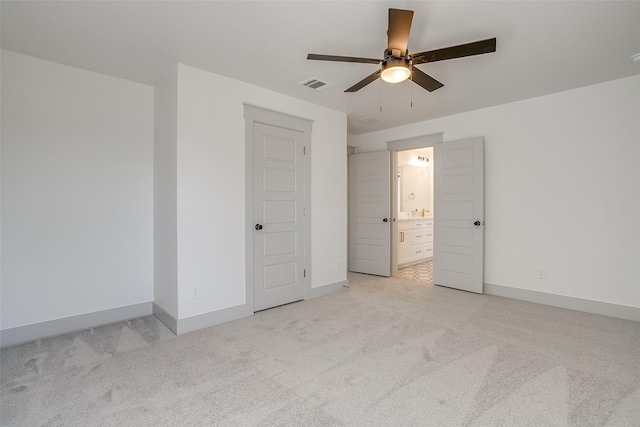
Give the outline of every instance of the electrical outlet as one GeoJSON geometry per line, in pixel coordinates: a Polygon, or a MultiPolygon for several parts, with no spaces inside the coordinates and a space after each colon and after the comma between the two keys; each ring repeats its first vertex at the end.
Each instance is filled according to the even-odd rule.
{"type": "Polygon", "coordinates": [[[200,289],[198,285],[194,285],[192,288],[191,297],[192,299],[199,298],[200,294],[200,289]]]}
{"type": "Polygon", "coordinates": [[[536,271],[536,277],[539,279],[545,279],[545,273],[543,269],[539,268],[537,268],[536,271]]]}

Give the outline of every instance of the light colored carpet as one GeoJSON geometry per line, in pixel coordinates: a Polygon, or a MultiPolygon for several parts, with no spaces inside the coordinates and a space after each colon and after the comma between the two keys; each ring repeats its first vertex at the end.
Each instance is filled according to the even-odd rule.
{"type": "Polygon", "coordinates": [[[349,291],[272,309],[244,319],[175,337],[152,317],[144,318],[3,349],[0,364],[1,374],[0,423],[7,426],[66,425],[81,426],[246,425],[467,426],[503,425],[508,426],[640,426],[640,323],[533,304],[498,297],[472,294],[399,278],[382,278],[353,274],[349,291]]]}

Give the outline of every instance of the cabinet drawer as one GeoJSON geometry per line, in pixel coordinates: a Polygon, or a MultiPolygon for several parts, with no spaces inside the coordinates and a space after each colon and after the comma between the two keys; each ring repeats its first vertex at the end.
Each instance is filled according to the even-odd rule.
{"type": "Polygon", "coordinates": [[[429,242],[433,242],[433,228],[426,228],[422,231],[424,231],[424,241],[425,243],[429,242]]]}
{"type": "Polygon", "coordinates": [[[433,242],[428,242],[430,243],[425,243],[423,246],[423,250],[424,258],[433,258],[433,242]]]}
{"type": "Polygon", "coordinates": [[[426,227],[430,227],[432,228],[434,223],[433,220],[434,219],[429,219],[424,221],[424,226],[426,227]]]}
{"type": "Polygon", "coordinates": [[[426,232],[425,234],[425,229],[413,229],[412,232],[412,241],[414,245],[416,244],[420,244],[425,242],[426,232]]]}
{"type": "Polygon", "coordinates": [[[413,223],[413,228],[415,229],[424,228],[425,226],[425,221],[421,220],[414,220],[413,223]]]}
{"type": "Polygon", "coordinates": [[[417,245],[413,245],[413,247],[412,256],[413,260],[419,260],[425,258],[424,253],[424,247],[421,243],[417,245]]]}

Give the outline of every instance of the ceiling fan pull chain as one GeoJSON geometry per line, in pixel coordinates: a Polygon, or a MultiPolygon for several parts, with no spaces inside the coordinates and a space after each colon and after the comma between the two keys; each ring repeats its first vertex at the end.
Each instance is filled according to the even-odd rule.
{"type": "Polygon", "coordinates": [[[380,81],[379,84],[379,108],[381,114],[382,112],[382,81],[380,81]]]}
{"type": "MultiPolygon", "coordinates": [[[[413,100],[412,96],[413,92],[413,85],[412,83],[410,86],[410,108],[413,108],[413,100]]],[[[411,65],[411,82],[413,83],[413,65],[411,65]]]]}

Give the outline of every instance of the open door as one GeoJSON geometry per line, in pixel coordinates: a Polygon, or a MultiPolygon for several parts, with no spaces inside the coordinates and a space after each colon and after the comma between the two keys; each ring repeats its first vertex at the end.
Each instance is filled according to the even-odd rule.
{"type": "Polygon", "coordinates": [[[484,141],[482,137],[478,137],[438,144],[434,148],[434,155],[438,160],[434,170],[435,175],[434,184],[435,205],[434,252],[433,275],[434,284],[483,294],[484,278],[483,274],[484,258],[484,141]]]}
{"type": "Polygon", "coordinates": [[[391,267],[390,250],[391,223],[390,206],[390,151],[380,151],[367,153],[349,155],[349,199],[350,216],[349,220],[350,234],[350,271],[383,276],[390,276],[391,267]]]}

